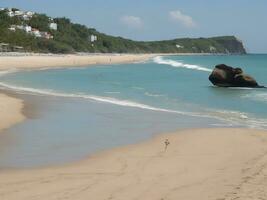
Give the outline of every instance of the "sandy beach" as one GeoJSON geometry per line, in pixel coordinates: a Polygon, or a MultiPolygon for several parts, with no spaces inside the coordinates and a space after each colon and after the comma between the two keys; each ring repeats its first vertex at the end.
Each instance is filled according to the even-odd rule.
{"type": "Polygon", "coordinates": [[[128,63],[144,61],[156,55],[152,54],[106,54],[108,55],[101,54],[79,55],[80,54],[62,55],[44,55],[32,54],[25,56],[19,54],[15,56],[8,55],[0,56],[0,70],[19,69],[33,69],[37,68],[58,67],[69,67],[82,66],[100,64],[113,64],[128,63]]]}
{"type": "Polygon", "coordinates": [[[267,200],[267,37],[267,23],[259,19],[267,18],[267,0],[255,1],[190,1],[186,0],[160,1],[122,1],[80,0],[56,1],[2,0],[0,4],[0,200],[267,200]]]}
{"type": "Polygon", "coordinates": [[[23,104],[22,100],[11,97],[4,94],[0,94],[0,122],[1,120],[0,127],[0,134],[2,130],[8,128],[13,125],[22,121],[23,121],[24,117],[23,113],[22,115],[23,104]]]}
{"type": "MultiPolygon", "coordinates": [[[[169,200],[185,199],[190,200],[221,200],[240,199],[244,200],[259,199],[267,199],[267,132],[253,129],[234,129],[220,128],[216,129],[193,129],[178,131],[174,133],[160,135],[148,141],[139,144],[122,147],[98,153],[82,161],[62,166],[33,169],[0,169],[0,200],[27,200],[31,199],[38,200],[68,199],[83,200],[87,199],[102,200],[106,199],[123,200],[140,200],[144,199],[169,200]],[[164,142],[167,137],[171,143],[165,152],[164,148],[164,142]]],[[[154,55],[96,55],[91,57],[85,56],[67,55],[69,56],[43,56],[1,57],[0,69],[5,70],[15,68],[21,69],[47,67],[74,66],[142,61],[152,57],[154,55]]],[[[24,118],[22,113],[23,101],[0,93],[0,130],[5,129],[16,123],[21,122],[24,118]]]]}
{"type": "Polygon", "coordinates": [[[4,171],[0,171],[0,199],[4,200],[31,199],[39,200],[44,199],[93,199],[97,200],[112,199],[156,199],[160,200],[185,199],[189,200],[240,199],[267,199],[267,192],[266,188],[267,182],[267,134],[263,131],[244,129],[196,129],[182,131],[170,134],[162,135],[144,143],[116,149],[98,154],[78,163],[65,166],[51,168],[4,171]],[[171,143],[165,152],[164,150],[164,141],[167,137],[171,143]]]}

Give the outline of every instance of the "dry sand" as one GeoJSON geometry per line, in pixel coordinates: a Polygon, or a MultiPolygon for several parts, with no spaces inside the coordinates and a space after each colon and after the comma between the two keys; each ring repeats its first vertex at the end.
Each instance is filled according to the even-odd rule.
{"type": "Polygon", "coordinates": [[[8,96],[4,94],[0,94],[0,131],[4,129],[8,128],[13,125],[24,120],[24,116],[22,113],[23,105],[23,101],[15,98],[13,97],[8,96]]]}
{"type": "Polygon", "coordinates": [[[6,200],[53,200],[57,199],[84,200],[151,200],[228,200],[237,199],[244,200],[267,199],[267,132],[245,129],[196,129],[182,131],[172,134],[162,135],[144,143],[116,149],[98,154],[78,163],[66,166],[50,168],[4,171],[0,172],[0,200],[6,200]],[[164,150],[164,141],[167,137],[171,143],[165,152],[164,150]]]}
{"type": "Polygon", "coordinates": [[[126,63],[142,61],[149,59],[157,54],[101,54],[79,55],[74,54],[70,55],[36,55],[20,56],[0,56],[0,70],[4,70],[16,68],[17,69],[30,69],[34,68],[53,67],[69,67],[82,66],[98,64],[113,64],[126,63]]]}

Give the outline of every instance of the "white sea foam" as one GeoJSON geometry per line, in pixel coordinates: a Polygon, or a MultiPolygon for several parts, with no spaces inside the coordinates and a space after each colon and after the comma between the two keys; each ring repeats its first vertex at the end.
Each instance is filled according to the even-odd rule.
{"type": "Polygon", "coordinates": [[[257,88],[255,88],[241,87],[227,87],[227,89],[236,90],[253,90],[257,88]]]}
{"type": "Polygon", "coordinates": [[[6,70],[0,71],[0,76],[4,76],[4,75],[17,72],[17,70],[15,69],[9,69],[11,70],[6,70]]]}
{"type": "Polygon", "coordinates": [[[144,90],[144,88],[142,87],[133,86],[132,88],[136,90],[144,90]]]}
{"type": "Polygon", "coordinates": [[[264,92],[260,93],[254,93],[248,94],[241,96],[244,98],[246,98],[256,101],[267,103],[267,92],[262,93],[264,92]]]}
{"type": "Polygon", "coordinates": [[[161,97],[165,95],[156,94],[147,92],[146,92],[145,93],[146,96],[155,97],[161,97]]]}
{"type": "Polygon", "coordinates": [[[247,119],[249,118],[247,114],[242,112],[235,111],[223,110],[218,110],[214,111],[218,115],[226,116],[227,117],[237,119],[237,118],[240,119],[247,119]]]}
{"type": "Polygon", "coordinates": [[[160,112],[164,112],[183,115],[188,116],[197,117],[216,118],[221,120],[224,118],[209,115],[209,114],[200,113],[196,112],[186,112],[161,108],[159,108],[144,104],[136,102],[125,100],[121,100],[113,98],[91,95],[84,94],[78,93],[79,94],[66,93],[58,92],[53,90],[43,89],[38,89],[26,87],[17,86],[8,84],[1,82],[0,81],[0,86],[19,92],[21,92],[34,95],[42,95],[53,96],[71,98],[79,98],[93,100],[99,102],[107,103],[120,106],[130,107],[148,110],[160,112]]]}
{"type": "Polygon", "coordinates": [[[180,68],[184,68],[196,70],[201,71],[211,72],[212,70],[208,68],[199,66],[198,65],[186,64],[182,62],[179,62],[174,60],[168,59],[164,59],[163,57],[159,56],[158,56],[153,59],[154,62],[160,64],[169,65],[173,67],[180,68]]]}
{"type": "Polygon", "coordinates": [[[23,92],[33,94],[53,96],[61,97],[78,98],[88,99],[100,102],[108,103],[121,106],[132,107],[144,109],[148,110],[164,112],[180,114],[185,115],[194,115],[194,113],[189,113],[171,110],[153,107],[148,105],[135,102],[126,100],[119,100],[114,98],[98,96],[93,95],[81,94],[76,94],[57,92],[52,90],[42,89],[38,89],[26,87],[16,86],[0,82],[0,86],[19,92],[23,92]]]}
{"type": "Polygon", "coordinates": [[[120,94],[120,92],[114,92],[111,91],[107,92],[104,93],[108,94],[120,94]]]}
{"type": "Polygon", "coordinates": [[[211,115],[217,116],[218,118],[222,118],[229,123],[234,126],[245,126],[250,128],[254,128],[267,129],[267,119],[254,117],[246,113],[237,111],[221,110],[215,110],[213,111],[212,111],[211,115]]]}
{"type": "Polygon", "coordinates": [[[182,115],[186,116],[206,118],[215,119],[227,122],[228,125],[233,126],[244,126],[254,128],[262,128],[267,129],[267,119],[261,119],[252,117],[245,113],[235,111],[223,110],[213,110],[205,109],[201,112],[186,112],[155,107],[148,105],[136,102],[125,100],[121,100],[113,98],[85,94],[81,93],[75,94],[64,93],[51,90],[43,89],[38,89],[11,85],[1,82],[0,81],[0,86],[6,88],[22,93],[25,93],[35,95],[41,95],[54,96],[68,98],[79,98],[91,100],[98,102],[107,103],[120,106],[129,107],[147,110],[159,112],[162,112],[182,115]]]}
{"type": "MultiPolygon", "coordinates": [[[[200,116],[205,117],[202,113],[185,112],[160,108],[155,107],[131,101],[125,100],[119,100],[114,98],[98,96],[93,95],[81,94],[76,94],[57,92],[52,90],[42,89],[38,89],[26,87],[16,86],[0,82],[0,86],[19,92],[24,92],[32,94],[54,96],[60,97],[79,98],[87,99],[96,101],[101,102],[108,103],[121,106],[132,107],[149,110],[155,111],[172,113],[184,115],[200,117],[200,116]]],[[[208,117],[212,117],[210,116],[205,116],[208,117]]]]}

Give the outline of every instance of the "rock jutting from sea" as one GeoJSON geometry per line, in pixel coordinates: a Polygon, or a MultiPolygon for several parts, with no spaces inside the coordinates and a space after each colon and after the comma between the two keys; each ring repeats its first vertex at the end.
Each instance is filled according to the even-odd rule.
{"type": "Polygon", "coordinates": [[[242,69],[240,68],[234,68],[230,66],[228,66],[224,64],[219,64],[221,65],[216,65],[214,69],[210,75],[209,78],[213,85],[221,87],[243,87],[258,88],[262,88],[265,86],[260,86],[254,78],[248,75],[244,74],[242,69]]]}

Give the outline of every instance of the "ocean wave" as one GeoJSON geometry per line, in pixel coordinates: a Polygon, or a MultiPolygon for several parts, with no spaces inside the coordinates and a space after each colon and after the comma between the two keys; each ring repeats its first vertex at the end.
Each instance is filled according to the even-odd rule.
{"type": "Polygon", "coordinates": [[[159,108],[144,104],[126,100],[121,100],[109,97],[105,97],[92,95],[83,94],[79,93],[80,94],[66,93],[58,92],[53,90],[43,89],[38,89],[26,87],[17,86],[8,84],[1,82],[0,81],[0,86],[19,92],[23,92],[34,95],[43,95],[61,97],[76,98],[80,98],[92,100],[99,102],[108,103],[121,106],[131,107],[143,109],[147,110],[163,112],[172,113],[190,116],[199,117],[207,117],[211,118],[211,116],[206,116],[202,113],[188,112],[184,112],[180,111],[161,108],[159,108]]]}
{"type": "Polygon", "coordinates": [[[225,122],[230,126],[243,126],[253,128],[258,128],[267,129],[267,119],[262,119],[251,116],[246,113],[236,111],[209,109],[205,109],[200,112],[189,112],[160,108],[128,100],[121,100],[113,98],[91,95],[80,93],[76,94],[59,92],[52,90],[42,89],[38,89],[11,85],[1,82],[0,83],[0,87],[7,88],[11,90],[23,93],[35,95],[41,95],[61,97],[68,98],[78,98],[92,100],[98,102],[107,103],[119,106],[129,107],[147,110],[158,112],[161,112],[173,114],[177,114],[190,117],[198,117],[203,118],[216,119],[225,122]]]}
{"type": "Polygon", "coordinates": [[[252,100],[262,102],[267,103],[267,94],[266,92],[264,93],[254,93],[248,94],[241,96],[244,98],[248,98],[252,100]]]}
{"type": "Polygon", "coordinates": [[[233,118],[235,119],[239,118],[237,119],[247,119],[249,118],[247,114],[242,112],[235,111],[223,110],[217,110],[215,111],[214,111],[218,116],[221,115],[225,117],[229,117],[229,119],[233,118]]]}
{"type": "Polygon", "coordinates": [[[17,92],[23,92],[28,94],[37,95],[43,95],[60,97],[73,98],[79,98],[93,100],[99,102],[107,103],[120,106],[130,107],[148,110],[160,112],[163,112],[177,114],[194,117],[198,117],[215,118],[222,120],[224,118],[220,117],[214,116],[207,114],[195,112],[186,112],[161,108],[155,107],[148,105],[140,103],[127,100],[121,100],[109,97],[105,97],[92,95],[77,93],[79,94],[67,93],[57,92],[57,91],[45,89],[38,89],[26,87],[17,86],[8,84],[1,82],[0,81],[0,86],[4,87],[17,92]]]}
{"type": "Polygon", "coordinates": [[[131,101],[125,100],[121,100],[113,98],[108,97],[96,96],[94,95],[80,94],[64,93],[46,89],[38,89],[26,87],[17,86],[8,84],[1,82],[0,81],[0,86],[19,92],[23,92],[35,95],[43,95],[52,96],[63,97],[76,98],[80,98],[92,100],[105,103],[108,103],[121,106],[132,107],[144,109],[148,110],[164,112],[180,114],[185,115],[193,115],[193,113],[189,113],[172,110],[171,110],[160,108],[155,107],[131,101]]]}
{"type": "Polygon", "coordinates": [[[3,76],[7,74],[14,73],[18,71],[17,69],[9,69],[11,70],[6,70],[0,71],[0,76],[3,76]]]}
{"type": "Polygon", "coordinates": [[[217,117],[217,118],[221,118],[229,124],[233,126],[243,126],[251,128],[266,129],[267,129],[267,119],[255,117],[247,113],[237,111],[221,110],[212,110],[210,114],[217,117]]]}
{"type": "Polygon", "coordinates": [[[120,94],[120,92],[116,92],[109,91],[104,93],[108,94],[120,94]]]}
{"type": "Polygon", "coordinates": [[[146,92],[145,93],[146,96],[155,97],[161,97],[166,95],[157,94],[146,92]]]}
{"type": "Polygon", "coordinates": [[[139,90],[144,90],[146,88],[135,86],[133,86],[132,89],[139,90]]]}
{"type": "Polygon", "coordinates": [[[225,89],[238,90],[254,90],[258,88],[254,88],[242,87],[228,87],[225,89]]]}
{"type": "Polygon", "coordinates": [[[202,67],[197,65],[187,64],[173,60],[169,59],[164,59],[163,57],[159,56],[158,56],[154,58],[153,61],[158,64],[170,65],[170,66],[178,68],[184,68],[196,70],[200,71],[211,72],[212,70],[208,68],[202,67]]]}

